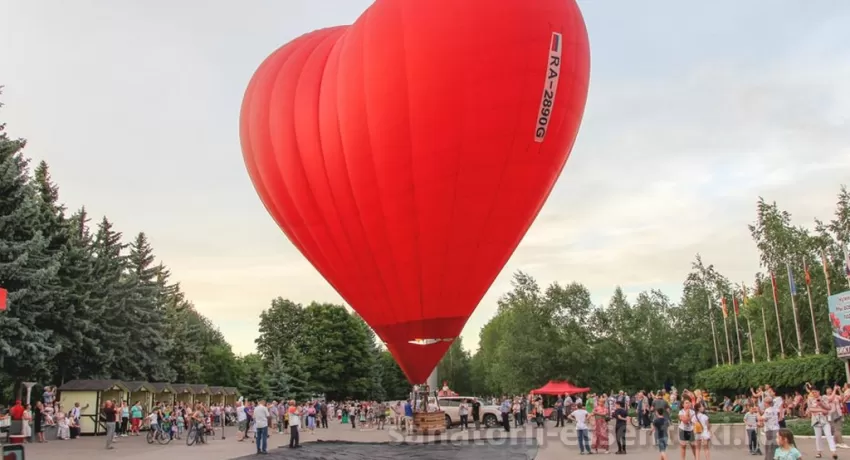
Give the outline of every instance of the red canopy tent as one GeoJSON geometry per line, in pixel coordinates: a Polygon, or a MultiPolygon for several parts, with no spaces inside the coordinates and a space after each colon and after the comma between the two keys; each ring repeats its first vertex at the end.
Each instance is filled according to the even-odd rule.
{"type": "Polygon", "coordinates": [[[549,381],[547,384],[540,388],[531,391],[532,394],[549,395],[572,394],[589,392],[590,388],[584,387],[577,387],[566,381],[549,381]]]}

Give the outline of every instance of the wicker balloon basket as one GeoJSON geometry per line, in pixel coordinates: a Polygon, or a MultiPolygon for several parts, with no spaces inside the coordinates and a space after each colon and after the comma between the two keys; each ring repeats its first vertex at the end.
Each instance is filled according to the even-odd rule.
{"type": "Polygon", "coordinates": [[[414,414],[414,430],[418,433],[428,435],[438,435],[443,433],[446,429],[445,413],[441,410],[436,412],[418,412],[414,414]]]}

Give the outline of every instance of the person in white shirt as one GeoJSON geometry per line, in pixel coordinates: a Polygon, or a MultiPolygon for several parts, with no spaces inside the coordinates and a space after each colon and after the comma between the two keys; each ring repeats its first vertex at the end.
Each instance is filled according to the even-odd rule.
{"type": "Polygon", "coordinates": [[[290,439],[289,448],[300,448],[299,440],[300,418],[300,412],[298,407],[296,407],[294,400],[290,400],[288,409],[289,417],[290,439]]]}
{"type": "Polygon", "coordinates": [[[260,400],[257,406],[254,407],[255,435],[256,445],[258,454],[267,454],[267,446],[268,432],[271,415],[266,405],[266,400],[260,400]]]}
{"type": "Polygon", "coordinates": [[[705,412],[705,406],[697,403],[696,416],[696,421],[700,424],[702,431],[695,436],[695,443],[698,447],[699,451],[701,452],[700,459],[710,460],[710,444],[711,436],[708,416],[705,412]]]}
{"type": "Polygon", "coordinates": [[[684,399],[682,403],[682,408],[678,414],[679,422],[678,430],[680,443],[680,456],[682,460],[685,460],[687,456],[687,447],[690,445],[694,458],[697,459],[697,453],[694,435],[694,422],[696,419],[696,413],[691,407],[691,401],[688,399],[684,399]]]}
{"type": "Polygon", "coordinates": [[[772,397],[768,395],[763,398],[765,408],[760,419],[763,423],[765,436],[765,460],[773,460],[775,455],[777,446],[776,441],[777,432],[780,430],[779,421],[779,410],[775,405],[772,397]]]}
{"type": "Polygon", "coordinates": [[[568,417],[576,422],[576,429],[580,451],[580,454],[591,454],[591,449],[589,435],[589,431],[586,423],[588,415],[588,412],[581,406],[577,406],[576,410],[569,413],[568,417]]]}
{"type": "Polygon", "coordinates": [[[235,410],[236,410],[236,416],[238,429],[237,441],[243,441],[245,437],[245,433],[247,428],[247,415],[245,411],[241,402],[237,402],[235,410]]]}

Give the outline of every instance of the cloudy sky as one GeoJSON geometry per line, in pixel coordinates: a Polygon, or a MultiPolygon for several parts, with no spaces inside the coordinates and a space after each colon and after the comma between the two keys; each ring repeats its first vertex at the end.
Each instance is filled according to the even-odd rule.
{"type": "MultiPolygon", "coordinates": [[[[657,287],[676,298],[696,252],[733,279],[750,280],[759,262],[746,227],[753,219],[757,196],[777,201],[803,225],[815,217],[830,218],[839,184],[848,181],[850,164],[850,28],[850,2],[839,0],[681,1],[582,0],[592,51],[592,82],[585,118],[572,157],[542,213],[469,322],[463,335],[467,347],[476,349],[479,329],[494,313],[497,296],[509,289],[511,273],[522,268],[542,283],[577,280],[589,286],[597,303],[605,302],[618,283],[630,294],[657,287]]],[[[107,215],[128,237],[143,229],[199,310],[216,322],[239,354],[252,351],[259,313],[278,295],[304,302],[342,300],[281,234],[258,200],[242,163],[237,126],[243,90],[257,65],[275,48],[311,29],[352,22],[370,0],[205,1],[4,0],[0,5],[0,84],[5,85],[1,117],[12,134],[28,138],[28,156],[49,161],[65,202],[73,209],[85,204],[93,215],[107,215]]]]}

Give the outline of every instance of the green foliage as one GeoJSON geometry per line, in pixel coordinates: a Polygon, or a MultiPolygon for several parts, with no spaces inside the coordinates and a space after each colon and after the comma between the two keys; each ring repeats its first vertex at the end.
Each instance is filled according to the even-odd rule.
{"type": "Polygon", "coordinates": [[[382,374],[378,359],[379,355],[374,334],[361,318],[340,305],[313,303],[306,307],[282,298],[276,298],[271,302],[271,307],[260,315],[260,335],[256,341],[259,353],[267,363],[271,362],[275,354],[279,354],[288,368],[297,362],[296,367],[302,370],[304,375],[298,378],[305,382],[304,394],[322,394],[331,401],[347,398],[366,399],[380,399],[385,393],[381,380],[382,374]]]}
{"type": "Polygon", "coordinates": [[[390,401],[397,400],[406,400],[409,396],[411,387],[405,375],[389,351],[384,350],[379,352],[377,359],[381,382],[386,395],[385,399],[390,401]]]}
{"type": "Polygon", "coordinates": [[[439,363],[437,375],[441,386],[443,381],[446,381],[451,389],[461,395],[470,395],[473,390],[471,378],[470,360],[471,360],[469,352],[463,348],[462,338],[458,338],[452,344],[446,354],[439,363]]]}
{"type": "Polygon", "coordinates": [[[261,357],[256,354],[250,354],[242,357],[241,361],[243,376],[239,386],[243,396],[249,401],[257,401],[261,399],[271,399],[269,384],[266,374],[265,366],[261,357]]]}
{"type": "Polygon", "coordinates": [[[275,354],[268,366],[268,380],[267,384],[269,389],[269,393],[274,400],[283,401],[289,400],[294,397],[290,383],[292,379],[288,373],[286,365],[279,354],[275,354]]]}
{"type": "Polygon", "coordinates": [[[281,359],[286,368],[289,379],[288,385],[290,390],[291,398],[301,401],[305,400],[312,395],[309,385],[310,377],[305,364],[306,359],[302,352],[296,347],[295,343],[291,342],[282,347],[281,359]]]}
{"type": "Polygon", "coordinates": [[[779,389],[802,389],[807,381],[819,387],[844,381],[845,374],[843,364],[834,354],[822,354],[779,360],[719,366],[699,372],[696,376],[696,385],[701,388],[707,388],[719,393],[740,392],[768,383],[779,389]]]}
{"type": "Polygon", "coordinates": [[[60,265],[58,253],[51,246],[51,235],[45,235],[44,221],[38,191],[29,174],[28,161],[21,153],[26,141],[9,138],[5,131],[5,125],[0,125],[0,285],[8,290],[9,309],[0,316],[0,372],[9,380],[39,379],[48,375],[50,371],[49,365],[60,350],[53,330],[42,328],[41,324],[54,318],[61,306],[57,304],[59,284],[58,274],[60,265]]]}

